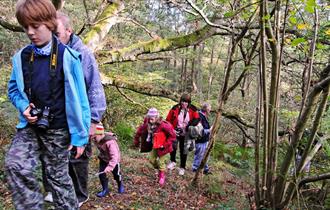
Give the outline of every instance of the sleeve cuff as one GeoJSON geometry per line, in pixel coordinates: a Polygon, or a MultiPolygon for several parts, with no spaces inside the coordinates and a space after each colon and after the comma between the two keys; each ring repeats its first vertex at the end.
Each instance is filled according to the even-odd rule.
{"type": "Polygon", "coordinates": [[[88,136],[84,137],[82,137],[76,134],[71,134],[71,145],[79,147],[84,146],[88,143],[88,136]]]}

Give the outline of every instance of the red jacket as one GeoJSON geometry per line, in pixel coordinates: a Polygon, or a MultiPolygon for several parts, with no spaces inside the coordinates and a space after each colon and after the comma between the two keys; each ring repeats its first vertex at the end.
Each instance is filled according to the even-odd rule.
{"type": "MultiPolygon", "coordinates": [[[[174,130],[171,124],[165,121],[161,120],[155,123],[157,123],[157,126],[154,133],[162,132],[165,134],[166,138],[164,146],[165,147],[161,149],[157,149],[157,152],[158,156],[162,156],[173,151],[172,144],[172,142],[176,139],[176,135],[174,130]]],[[[140,144],[140,138],[146,138],[148,134],[148,121],[144,120],[144,122],[137,130],[136,134],[134,138],[134,144],[135,146],[139,146],[140,144]]]]}
{"type": "MultiPolygon", "coordinates": [[[[180,108],[180,104],[176,104],[178,105],[173,106],[171,110],[169,112],[166,118],[166,121],[170,122],[172,124],[173,128],[176,128],[178,123],[178,116],[180,112],[181,106],[180,108]]],[[[188,127],[191,125],[196,126],[198,123],[200,118],[199,117],[198,111],[196,107],[190,104],[188,105],[189,121],[187,128],[188,127]]]]}

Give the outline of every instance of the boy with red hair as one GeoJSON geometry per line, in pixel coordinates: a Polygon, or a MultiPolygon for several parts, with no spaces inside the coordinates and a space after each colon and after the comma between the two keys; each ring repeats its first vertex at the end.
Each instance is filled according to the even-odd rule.
{"type": "Polygon", "coordinates": [[[43,196],[35,173],[40,161],[45,170],[51,191],[54,197],[54,205],[56,210],[73,209],[78,209],[78,203],[68,171],[69,151],[73,146],[77,147],[76,159],[80,157],[83,152],[88,141],[88,134],[91,120],[90,111],[79,53],[61,44],[53,34],[56,28],[56,10],[50,0],[19,0],[16,7],[16,16],[18,21],[23,28],[31,43],[14,55],[13,60],[13,68],[8,87],[8,97],[19,112],[19,122],[17,126],[17,132],[5,157],[5,171],[8,183],[12,193],[13,203],[16,209],[21,210],[31,209],[36,210],[43,209],[43,196]]]}

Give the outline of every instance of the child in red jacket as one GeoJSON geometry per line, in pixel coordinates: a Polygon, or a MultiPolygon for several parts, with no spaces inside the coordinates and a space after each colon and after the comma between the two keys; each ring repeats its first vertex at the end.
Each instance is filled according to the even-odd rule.
{"type": "MultiPolygon", "coordinates": [[[[141,143],[153,145],[150,148],[151,151],[150,156],[150,161],[154,168],[159,169],[158,181],[161,186],[165,183],[166,158],[166,154],[167,154],[173,151],[172,144],[176,137],[175,132],[171,124],[163,120],[159,116],[159,111],[155,108],[150,108],[148,111],[147,116],[142,125],[138,129],[135,136],[134,140],[134,144],[136,147],[140,147],[140,138],[142,138],[141,143]]],[[[145,145],[141,145],[141,150],[143,146],[145,145]]]]}
{"type": "Polygon", "coordinates": [[[102,191],[96,194],[99,197],[104,197],[109,194],[108,181],[107,174],[111,172],[116,180],[118,187],[118,193],[124,193],[124,188],[120,168],[120,152],[119,147],[117,143],[117,139],[116,135],[110,132],[104,132],[104,126],[100,123],[96,126],[95,135],[91,138],[97,147],[99,151],[99,177],[102,187],[102,191]]]}

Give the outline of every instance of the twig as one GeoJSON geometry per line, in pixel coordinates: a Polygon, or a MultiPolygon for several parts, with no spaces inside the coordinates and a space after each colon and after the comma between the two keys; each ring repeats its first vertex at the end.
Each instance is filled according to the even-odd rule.
{"type": "Polygon", "coordinates": [[[214,23],[210,21],[204,12],[200,9],[193,3],[192,2],[191,0],[186,0],[193,9],[198,12],[201,17],[202,15],[202,17],[207,24],[213,27],[219,28],[225,30],[229,32],[231,32],[231,29],[227,27],[220,25],[214,23]]]}

